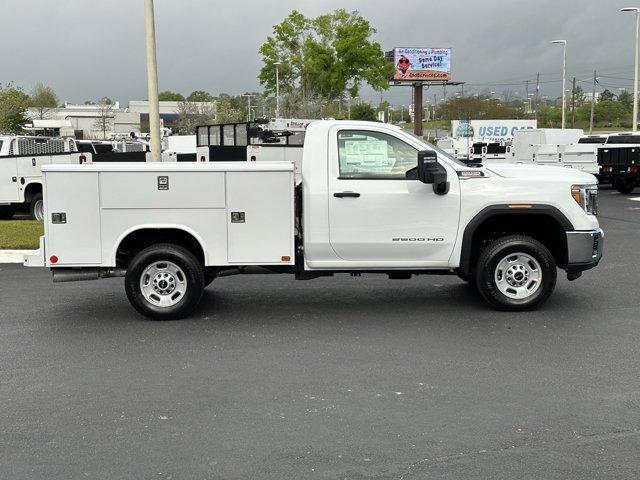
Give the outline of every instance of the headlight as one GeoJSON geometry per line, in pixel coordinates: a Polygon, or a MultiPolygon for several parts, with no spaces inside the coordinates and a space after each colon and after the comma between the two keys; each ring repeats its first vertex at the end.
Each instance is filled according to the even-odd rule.
{"type": "Polygon", "coordinates": [[[587,214],[597,215],[598,201],[598,192],[597,185],[573,185],[571,188],[571,194],[574,199],[587,214]]]}

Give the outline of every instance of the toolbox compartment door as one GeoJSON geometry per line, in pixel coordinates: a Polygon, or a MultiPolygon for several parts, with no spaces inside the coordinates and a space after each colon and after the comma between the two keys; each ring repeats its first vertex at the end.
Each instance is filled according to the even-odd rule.
{"type": "Polygon", "coordinates": [[[227,194],[228,260],[230,264],[258,264],[266,265],[295,263],[293,248],[294,222],[293,203],[293,171],[255,172],[227,172],[227,194]]]}
{"type": "Polygon", "coordinates": [[[99,176],[97,172],[75,172],[71,173],[51,171],[44,173],[45,183],[45,216],[48,260],[53,254],[59,259],[56,266],[79,265],[97,265],[101,263],[101,243],[99,197],[99,176]],[[64,222],[53,223],[53,214],[65,214],[64,222]]]}

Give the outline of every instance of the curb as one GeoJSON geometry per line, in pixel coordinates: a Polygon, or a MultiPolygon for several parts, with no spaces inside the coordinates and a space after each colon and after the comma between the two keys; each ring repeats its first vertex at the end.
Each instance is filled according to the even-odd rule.
{"type": "Polygon", "coordinates": [[[23,256],[24,254],[33,252],[35,250],[0,250],[0,264],[5,263],[15,263],[22,264],[24,260],[23,256]]]}

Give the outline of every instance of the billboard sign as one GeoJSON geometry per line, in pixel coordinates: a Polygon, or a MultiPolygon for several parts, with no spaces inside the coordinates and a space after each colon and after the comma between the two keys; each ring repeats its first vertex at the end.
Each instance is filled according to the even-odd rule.
{"type": "Polygon", "coordinates": [[[451,48],[394,48],[394,60],[395,70],[393,78],[394,81],[451,81],[451,48]]]}
{"type": "Polygon", "coordinates": [[[505,140],[512,139],[518,130],[529,129],[537,129],[537,120],[473,120],[469,121],[465,120],[452,120],[452,137],[464,137],[483,138],[489,140],[505,140]]]}

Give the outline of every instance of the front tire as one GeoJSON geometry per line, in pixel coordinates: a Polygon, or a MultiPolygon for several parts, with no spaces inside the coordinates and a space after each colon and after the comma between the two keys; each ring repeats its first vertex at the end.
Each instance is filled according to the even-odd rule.
{"type": "Polygon", "coordinates": [[[44,206],[43,197],[42,193],[37,193],[39,194],[34,195],[30,203],[30,215],[31,219],[39,221],[44,221],[44,206]]]}
{"type": "Polygon", "coordinates": [[[482,253],[477,263],[476,283],[479,291],[485,300],[496,309],[504,311],[518,311],[534,309],[548,299],[555,287],[557,276],[557,267],[554,257],[544,245],[531,237],[520,235],[514,235],[501,238],[491,243],[482,253]]]}
{"type": "Polygon", "coordinates": [[[175,320],[184,318],[191,314],[197,307],[202,297],[204,289],[204,274],[202,265],[191,252],[179,246],[168,244],[162,244],[149,247],[136,255],[130,264],[125,277],[125,288],[128,299],[134,308],[140,313],[153,320],[175,320]]]}

